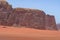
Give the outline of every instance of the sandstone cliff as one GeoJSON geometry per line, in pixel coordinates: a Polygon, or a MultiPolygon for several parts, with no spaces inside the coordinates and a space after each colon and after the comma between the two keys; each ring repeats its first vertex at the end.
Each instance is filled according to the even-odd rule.
{"type": "Polygon", "coordinates": [[[50,15],[46,15],[44,11],[36,9],[22,8],[12,8],[12,6],[8,4],[8,3],[4,1],[5,2],[0,2],[0,25],[11,26],[18,26],[16,27],[25,26],[23,27],[33,28],[47,30],[45,29],[52,30],[57,30],[56,24],[54,16],[50,15]]]}
{"type": "Polygon", "coordinates": [[[60,30],[60,23],[58,24],[57,25],[58,30],[60,30]]]}

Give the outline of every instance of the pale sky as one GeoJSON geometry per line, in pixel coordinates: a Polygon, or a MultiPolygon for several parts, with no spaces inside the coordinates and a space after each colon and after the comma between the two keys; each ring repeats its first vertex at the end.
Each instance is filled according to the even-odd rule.
{"type": "Polygon", "coordinates": [[[43,10],[46,14],[54,15],[56,20],[56,23],[60,23],[60,0],[7,0],[13,7],[14,8],[19,7],[26,8],[30,8],[43,10]]]}

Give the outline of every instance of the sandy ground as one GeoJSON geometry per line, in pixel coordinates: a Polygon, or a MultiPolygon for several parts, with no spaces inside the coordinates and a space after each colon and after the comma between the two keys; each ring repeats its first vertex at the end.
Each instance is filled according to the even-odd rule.
{"type": "Polygon", "coordinates": [[[4,28],[0,27],[0,40],[60,40],[60,31],[56,31],[48,30],[40,30],[28,28],[22,28],[10,27],[4,28]]]}

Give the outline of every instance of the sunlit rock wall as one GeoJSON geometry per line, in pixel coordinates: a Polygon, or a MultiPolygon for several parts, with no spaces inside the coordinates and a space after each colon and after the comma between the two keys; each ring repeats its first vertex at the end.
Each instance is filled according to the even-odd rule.
{"type": "Polygon", "coordinates": [[[50,15],[46,15],[44,11],[36,9],[22,8],[11,8],[13,7],[9,4],[7,3],[9,2],[3,1],[5,2],[0,2],[0,25],[10,26],[23,27],[21,26],[25,27],[38,29],[47,30],[45,29],[50,30],[57,30],[56,24],[54,16],[50,15]]]}

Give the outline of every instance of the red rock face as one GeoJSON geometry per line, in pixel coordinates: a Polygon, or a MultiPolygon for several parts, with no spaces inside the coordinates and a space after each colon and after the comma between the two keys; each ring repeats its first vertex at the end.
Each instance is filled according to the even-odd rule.
{"type": "Polygon", "coordinates": [[[57,29],[55,19],[53,15],[46,15],[46,19],[45,17],[46,21],[45,20],[46,25],[45,23],[46,29],[50,30],[49,29],[53,30],[53,27],[56,31],[57,29]]]}
{"type": "Polygon", "coordinates": [[[60,23],[58,24],[57,25],[58,30],[60,30],[60,23]]]}
{"type": "Polygon", "coordinates": [[[31,9],[23,8],[14,8],[14,9],[10,6],[12,5],[7,4],[9,3],[4,4],[4,1],[3,3],[3,7],[0,3],[1,6],[0,7],[1,11],[0,9],[0,25],[13,26],[18,26],[16,27],[22,26],[30,28],[42,29],[45,30],[45,29],[56,30],[57,29],[56,26],[55,20],[54,16],[46,15],[43,11],[35,9],[31,9]],[[5,7],[4,5],[5,5],[6,5],[5,7]],[[4,11],[3,12],[3,10],[4,10],[4,11]]]}

